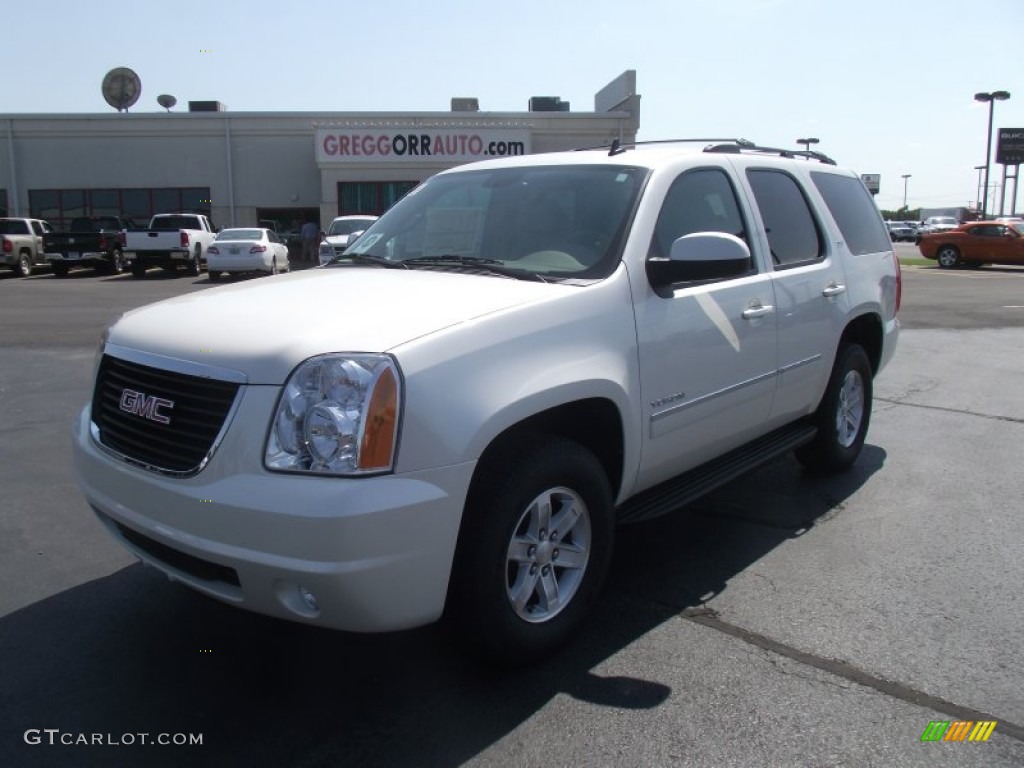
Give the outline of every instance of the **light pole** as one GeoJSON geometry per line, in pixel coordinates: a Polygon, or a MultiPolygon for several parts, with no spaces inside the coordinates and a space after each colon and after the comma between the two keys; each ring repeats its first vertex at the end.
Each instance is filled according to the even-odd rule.
{"type": "MultiPolygon", "coordinates": [[[[810,152],[810,146],[813,144],[818,144],[820,139],[811,137],[813,138],[798,138],[795,142],[805,146],[805,151],[810,152]]],[[[809,156],[804,159],[810,160],[809,156]]]]}
{"type": "Polygon", "coordinates": [[[985,165],[980,165],[973,168],[978,171],[978,182],[977,199],[978,210],[980,210],[982,203],[982,173],[986,167],[985,165]]]}
{"type": "Polygon", "coordinates": [[[904,181],[904,192],[903,207],[903,211],[906,212],[907,208],[907,186],[908,180],[913,175],[909,174],[903,174],[902,177],[904,181]]]}
{"type": "Polygon", "coordinates": [[[982,220],[987,219],[987,208],[989,184],[989,175],[991,152],[991,145],[994,103],[997,100],[1006,100],[1010,98],[1010,93],[1006,91],[994,91],[992,92],[979,92],[974,95],[975,100],[981,102],[987,102],[989,105],[989,113],[987,137],[987,144],[985,166],[984,189],[984,195],[982,205],[982,220]]]}

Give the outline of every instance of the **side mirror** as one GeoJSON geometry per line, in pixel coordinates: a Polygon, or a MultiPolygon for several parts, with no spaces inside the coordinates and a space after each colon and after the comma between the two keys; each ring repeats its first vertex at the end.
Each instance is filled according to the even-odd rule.
{"type": "Polygon", "coordinates": [[[646,266],[649,281],[657,294],[663,297],[671,296],[673,285],[680,282],[723,279],[741,276],[749,272],[751,265],[751,253],[746,243],[734,235],[717,232],[700,232],[686,235],[673,241],[668,259],[647,259],[646,266]]]}

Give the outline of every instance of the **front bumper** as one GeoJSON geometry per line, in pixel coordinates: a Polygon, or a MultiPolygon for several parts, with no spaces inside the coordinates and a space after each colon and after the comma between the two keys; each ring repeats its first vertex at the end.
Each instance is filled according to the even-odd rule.
{"type": "Polygon", "coordinates": [[[83,409],[74,426],[74,463],[79,483],[93,511],[123,546],[173,579],[224,602],[267,615],[349,631],[372,632],[402,629],[427,624],[441,617],[465,497],[475,462],[414,473],[350,479],[270,472],[261,463],[268,412],[272,414],[278,391],[275,387],[248,387],[221,444],[205,468],[191,478],[174,478],[129,465],[98,446],[91,435],[89,406],[83,409]]]}

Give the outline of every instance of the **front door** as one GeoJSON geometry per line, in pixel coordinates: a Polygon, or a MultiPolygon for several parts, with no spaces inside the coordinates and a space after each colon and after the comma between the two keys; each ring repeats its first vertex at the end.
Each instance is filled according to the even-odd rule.
{"type": "MultiPolygon", "coordinates": [[[[668,297],[657,296],[647,284],[636,298],[637,326],[645,428],[639,489],[646,488],[701,463],[764,432],[775,389],[777,324],[772,279],[754,259],[748,274],[732,279],[677,285],[668,297]]],[[[720,167],[685,171],[674,180],[666,195],[650,244],[650,258],[666,258],[675,239],[694,232],[727,232],[749,242],[747,225],[738,202],[734,183],[720,167]]]]}

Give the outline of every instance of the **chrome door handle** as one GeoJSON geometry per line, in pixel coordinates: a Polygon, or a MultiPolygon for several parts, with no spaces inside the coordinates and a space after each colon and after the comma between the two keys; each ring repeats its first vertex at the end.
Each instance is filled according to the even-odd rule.
{"type": "Polygon", "coordinates": [[[830,298],[846,292],[846,286],[842,284],[831,283],[822,290],[823,296],[830,298]]]}
{"type": "Polygon", "coordinates": [[[750,307],[742,312],[742,317],[748,320],[760,318],[768,315],[774,312],[774,307],[771,305],[765,305],[757,304],[757,305],[750,307]]]}

